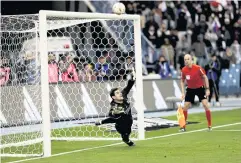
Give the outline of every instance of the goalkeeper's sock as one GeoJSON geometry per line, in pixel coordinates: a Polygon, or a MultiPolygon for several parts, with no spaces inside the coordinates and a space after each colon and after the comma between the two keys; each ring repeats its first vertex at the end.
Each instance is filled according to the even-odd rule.
{"type": "Polygon", "coordinates": [[[211,127],[211,112],[208,108],[208,110],[206,110],[206,116],[208,123],[208,127],[211,127]]]}

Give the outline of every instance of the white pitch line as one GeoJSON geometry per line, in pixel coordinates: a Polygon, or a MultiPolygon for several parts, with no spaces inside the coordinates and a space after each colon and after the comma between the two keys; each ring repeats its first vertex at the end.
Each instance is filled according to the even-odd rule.
{"type": "Polygon", "coordinates": [[[227,132],[241,132],[241,130],[214,130],[214,131],[227,132]]]}
{"type": "MultiPolygon", "coordinates": [[[[47,158],[58,156],[69,154],[85,151],[87,151],[97,149],[109,147],[119,145],[124,143],[122,142],[118,143],[117,143],[106,145],[96,147],[81,149],[73,151],[66,152],[50,155],[52,156],[48,157],[47,158]]],[[[147,138],[144,140],[142,141],[155,139],[169,137],[179,135],[193,133],[199,132],[207,130],[207,128],[202,129],[190,131],[177,133],[176,133],[165,135],[153,137],[147,138]]],[[[45,157],[39,157],[37,158],[33,158],[21,160],[10,162],[7,163],[16,163],[29,161],[34,160],[44,159],[45,157]]],[[[240,125],[241,123],[240,121],[239,123],[235,123],[223,125],[213,127],[213,129],[215,129],[225,127],[237,125],[240,125]]]]}
{"type": "MultiPolygon", "coordinates": [[[[176,133],[165,135],[153,137],[147,138],[145,140],[157,139],[158,138],[162,138],[178,135],[185,134],[199,132],[204,131],[208,131],[208,129],[206,128],[202,129],[200,129],[191,131],[183,132],[176,133]]],[[[214,129],[225,127],[236,125],[237,125],[241,124],[241,122],[237,123],[235,123],[223,125],[212,127],[214,129]]]]}

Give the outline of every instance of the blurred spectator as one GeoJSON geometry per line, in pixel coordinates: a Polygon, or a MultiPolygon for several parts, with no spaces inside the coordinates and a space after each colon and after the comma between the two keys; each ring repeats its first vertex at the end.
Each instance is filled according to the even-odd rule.
{"type": "Polygon", "coordinates": [[[216,34],[219,30],[220,32],[221,25],[218,17],[216,16],[212,16],[214,17],[211,21],[211,25],[210,23],[211,26],[211,28],[216,34]]]}
{"type": "Polygon", "coordinates": [[[36,84],[36,83],[40,82],[40,66],[37,62],[37,59],[35,54],[34,53],[36,52],[28,51],[25,53],[24,60],[24,64],[25,68],[24,77],[27,83],[30,84],[36,84]]]}
{"type": "Polygon", "coordinates": [[[96,63],[95,68],[95,70],[97,78],[98,81],[107,80],[109,79],[110,73],[110,69],[109,65],[106,61],[105,57],[104,56],[100,56],[98,60],[98,63],[96,63]]]}
{"type": "Polygon", "coordinates": [[[176,21],[175,23],[176,18],[175,9],[174,3],[170,1],[166,1],[165,4],[166,2],[166,8],[165,12],[161,13],[163,14],[163,23],[166,24],[168,30],[173,29],[176,27],[176,21]]]}
{"type": "Polygon", "coordinates": [[[86,64],[90,62],[86,59],[88,58],[82,57],[75,57],[73,58],[73,62],[75,65],[77,73],[78,71],[84,69],[84,64],[86,64]]]}
{"type": "Polygon", "coordinates": [[[176,70],[177,66],[175,65],[177,65],[176,61],[177,55],[176,46],[177,48],[177,43],[179,40],[179,39],[177,35],[177,31],[173,29],[171,29],[171,33],[169,37],[170,42],[173,47],[174,51],[173,64],[173,65],[176,70]]]}
{"type": "Polygon", "coordinates": [[[87,82],[96,80],[96,78],[94,74],[93,67],[93,66],[89,60],[87,59],[89,58],[81,57],[75,57],[73,60],[74,65],[75,65],[79,80],[83,82],[87,82]]]}
{"type": "Polygon", "coordinates": [[[225,40],[227,46],[231,46],[233,40],[231,38],[231,33],[228,29],[227,30],[225,26],[222,26],[221,31],[224,36],[224,40],[225,40]]]}
{"type": "Polygon", "coordinates": [[[169,40],[174,49],[176,48],[177,43],[179,40],[178,36],[177,35],[177,31],[173,29],[171,29],[171,32],[169,36],[169,40]]]}
{"type": "Polygon", "coordinates": [[[219,81],[221,74],[221,65],[215,54],[213,54],[210,63],[205,66],[205,70],[208,78],[209,79],[210,95],[208,100],[210,104],[211,100],[211,99],[213,95],[213,91],[215,93],[216,101],[216,106],[220,106],[219,99],[219,81]]]}
{"type": "Polygon", "coordinates": [[[198,64],[203,67],[205,67],[206,63],[206,46],[203,40],[203,35],[200,34],[198,37],[198,40],[192,45],[192,49],[193,49],[198,60],[198,64]]]}
{"type": "Polygon", "coordinates": [[[172,67],[174,64],[174,49],[172,45],[170,43],[169,39],[167,38],[164,39],[165,44],[163,45],[162,45],[161,49],[161,53],[172,67]]]}
{"type": "Polygon", "coordinates": [[[73,58],[70,54],[67,54],[63,55],[60,59],[59,64],[59,68],[61,72],[61,78],[63,82],[78,82],[79,80],[75,65],[73,62],[73,58]]]}
{"type": "Polygon", "coordinates": [[[78,74],[80,81],[85,82],[96,81],[96,77],[94,73],[93,66],[90,64],[86,63],[86,65],[85,63],[83,69],[78,70],[78,74]]]}
{"type": "Polygon", "coordinates": [[[186,34],[187,35],[183,35],[180,40],[176,48],[176,53],[180,53],[180,51],[187,51],[185,52],[192,50],[190,49],[191,47],[191,40],[190,35],[186,34]]]}
{"type": "Polygon", "coordinates": [[[224,51],[226,49],[227,45],[225,41],[224,35],[220,32],[217,33],[218,37],[218,40],[216,41],[217,49],[220,51],[224,51]]]}
{"type": "Polygon", "coordinates": [[[151,64],[154,63],[155,63],[155,62],[159,57],[160,54],[159,53],[157,50],[150,47],[149,46],[147,50],[149,50],[147,52],[149,64],[150,62],[151,64]]]}
{"type": "Polygon", "coordinates": [[[11,71],[7,60],[9,59],[1,58],[0,61],[0,86],[5,85],[8,83],[10,76],[10,71],[11,71]]]}
{"type": "Polygon", "coordinates": [[[196,23],[196,27],[195,25],[192,37],[192,41],[195,42],[196,42],[197,38],[198,40],[198,35],[202,34],[203,35],[205,34],[208,28],[208,24],[207,24],[205,15],[201,14],[200,15],[200,21],[197,21],[196,23]]]}
{"type": "Polygon", "coordinates": [[[235,55],[236,61],[237,64],[241,62],[241,47],[237,40],[234,40],[233,44],[231,46],[232,53],[235,55]]]}
{"type": "Polygon", "coordinates": [[[225,33],[224,36],[225,34],[225,38],[227,38],[227,46],[230,46],[231,45],[234,38],[233,37],[233,30],[232,32],[233,29],[232,22],[234,22],[229,19],[231,18],[225,18],[224,20],[224,24],[222,24],[223,26],[222,27],[222,31],[226,32],[225,33]]]}
{"type": "Polygon", "coordinates": [[[162,23],[157,31],[158,39],[159,43],[157,44],[157,48],[161,48],[159,47],[164,44],[164,39],[168,37],[168,33],[166,25],[163,23],[163,25],[162,23]]]}
{"type": "Polygon", "coordinates": [[[157,30],[159,27],[157,23],[156,21],[155,23],[154,17],[152,14],[150,17],[150,21],[149,19],[145,24],[145,28],[143,30],[145,31],[143,31],[145,35],[147,34],[150,28],[150,26],[153,26],[154,27],[154,31],[158,31],[157,30]]]}
{"type": "Polygon", "coordinates": [[[202,12],[205,16],[207,18],[211,16],[211,9],[210,5],[207,1],[203,1],[202,5],[201,3],[202,12]]]}
{"type": "Polygon", "coordinates": [[[156,9],[154,9],[154,20],[158,25],[159,27],[161,25],[162,21],[162,11],[158,8],[156,9]]]}
{"type": "Polygon", "coordinates": [[[151,40],[151,42],[156,48],[158,45],[158,41],[157,30],[154,25],[150,25],[147,31],[144,33],[146,37],[147,37],[150,42],[151,40]]]}
{"type": "Polygon", "coordinates": [[[131,73],[133,68],[135,68],[135,65],[133,60],[132,57],[128,56],[126,59],[126,61],[124,65],[125,67],[126,74],[128,79],[131,77],[130,74],[131,73]]]}
{"type": "Polygon", "coordinates": [[[177,28],[175,28],[179,31],[186,31],[187,29],[187,22],[188,24],[187,20],[187,16],[185,11],[183,8],[179,10],[178,15],[177,24],[177,28]]]}
{"type": "Polygon", "coordinates": [[[57,83],[59,79],[58,80],[59,76],[58,70],[59,72],[57,61],[56,63],[56,58],[54,54],[49,54],[48,57],[48,71],[49,79],[49,83],[57,83]]]}
{"type": "Polygon", "coordinates": [[[211,45],[212,45],[212,49],[216,50],[217,49],[216,44],[217,39],[218,41],[218,37],[216,33],[211,30],[207,30],[207,32],[205,34],[205,39],[209,41],[210,41],[211,45]]]}
{"type": "Polygon", "coordinates": [[[124,65],[125,66],[126,74],[129,74],[132,70],[132,68],[135,68],[135,65],[133,61],[132,57],[128,56],[126,59],[126,61],[124,65]]]}
{"type": "Polygon", "coordinates": [[[159,61],[159,63],[158,61],[155,68],[155,72],[160,75],[162,79],[170,78],[171,76],[171,70],[169,64],[166,60],[164,56],[160,56],[159,61]]]}
{"type": "Polygon", "coordinates": [[[126,6],[127,6],[126,9],[126,13],[129,14],[134,14],[134,11],[132,3],[129,2],[126,6]]]}
{"type": "Polygon", "coordinates": [[[229,47],[227,47],[226,52],[224,54],[223,59],[228,61],[229,65],[231,64],[235,64],[236,63],[236,59],[235,55],[231,50],[229,47]]]}

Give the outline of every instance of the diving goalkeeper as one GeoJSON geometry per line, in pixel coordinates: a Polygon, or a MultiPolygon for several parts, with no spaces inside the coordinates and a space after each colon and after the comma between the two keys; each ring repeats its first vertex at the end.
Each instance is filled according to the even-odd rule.
{"type": "Polygon", "coordinates": [[[131,73],[131,79],[129,80],[127,85],[122,91],[118,88],[114,88],[110,91],[110,95],[112,99],[112,102],[109,104],[111,105],[109,113],[109,118],[105,119],[95,123],[95,125],[99,125],[109,123],[115,123],[115,127],[118,133],[120,133],[123,141],[124,142],[128,145],[131,146],[135,145],[129,138],[129,137],[131,133],[131,127],[133,123],[133,118],[132,118],[130,102],[129,103],[128,98],[127,96],[135,82],[135,73],[134,68],[131,73]]]}

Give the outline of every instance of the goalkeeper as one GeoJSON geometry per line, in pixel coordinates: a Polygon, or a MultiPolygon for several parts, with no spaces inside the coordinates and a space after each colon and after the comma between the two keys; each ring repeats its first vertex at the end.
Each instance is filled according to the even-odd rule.
{"type": "Polygon", "coordinates": [[[118,88],[114,88],[110,91],[110,95],[112,99],[112,102],[109,104],[111,105],[109,113],[109,118],[103,120],[99,122],[96,122],[95,125],[98,125],[110,123],[115,123],[115,127],[116,129],[121,135],[123,142],[130,146],[133,146],[134,144],[129,138],[129,137],[131,133],[131,127],[133,123],[133,121],[131,111],[131,107],[127,96],[135,82],[135,75],[134,68],[131,73],[131,79],[129,80],[127,85],[122,91],[118,88]]]}

